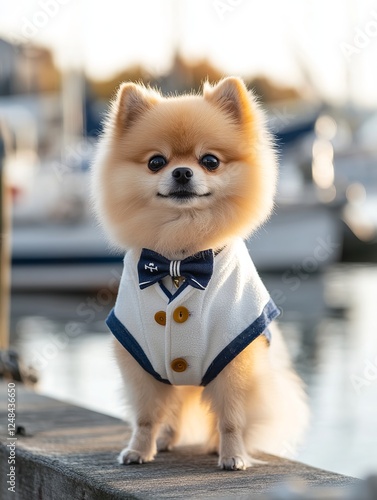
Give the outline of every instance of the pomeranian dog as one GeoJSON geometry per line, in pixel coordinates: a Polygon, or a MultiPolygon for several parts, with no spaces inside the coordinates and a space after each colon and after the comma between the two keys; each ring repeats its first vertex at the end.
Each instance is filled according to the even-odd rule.
{"type": "Polygon", "coordinates": [[[282,455],[297,444],[307,421],[306,397],[300,380],[293,370],[279,331],[271,322],[278,315],[278,311],[257,273],[243,241],[267,219],[272,210],[277,176],[275,152],[261,111],[241,79],[229,76],[213,86],[205,83],[202,95],[187,95],[164,98],[158,91],[133,83],[123,83],[110,109],[93,166],[93,198],[100,221],[114,243],[125,250],[124,269],[115,306],[106,321],[115,338],[114,349],[133,414],[133,432],[130,442],[118,457],[121,464],[142,463],[152,461],[158,451],[173,449],[192,428],[202,428],[207,451],[218,453],[220,468],[232,470],[243,470],[259,461],[252,456],[257,450],[282,455]]]}

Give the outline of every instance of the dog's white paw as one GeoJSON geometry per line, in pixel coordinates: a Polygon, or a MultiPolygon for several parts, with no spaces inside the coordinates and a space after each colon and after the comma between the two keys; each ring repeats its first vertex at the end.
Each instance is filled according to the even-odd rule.
{"type": "Polygon", "coordinates": [[[227,470],[245,470],[249,467],[256,465],[260,465],[268,463],[248,456],[233,456],[231,457],[220,457],[219,461],[219,465],[222,469],[227,470]]]}
{"type": "Polygon", "coordinates": [[[221,457],[219,461],[219,465],[222,469],[229,470],[244,470],[250,465],[246,457],[236,456],[232,457],[221,457]]]}
{"type": "Polygon", "coordinates": [[[138,451],[132,449],[126,448],[119,454],[118,458],[118,462],[121,464],[127,465],[132,464],[141,464],[152,461],[154,456],[150,456],[144,455],[138,451]]]}

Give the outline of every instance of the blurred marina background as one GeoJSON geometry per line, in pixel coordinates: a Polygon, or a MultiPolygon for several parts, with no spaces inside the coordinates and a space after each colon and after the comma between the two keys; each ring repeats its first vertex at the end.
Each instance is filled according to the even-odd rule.
{"type": "MultiPolygon", "coordinates": [[[[89,167],[108,102],[121,80],[137,80],[160,87],[164,93],[198,90],[204,78],[214,82],[228,73],[243,76],[267,111],[268,122],[280,153],[280,177],[276,209],[270,221],[248,240],[249,250],[271,294],[282,312],[281,325],[294,357],[295,365],[307,384],[312,412],[311,428],[297,458],[312,465],[360,477],[377,470],[377,321],[376,316],[377,276],[377,4],[366,0],[299,1],[295,0],[153,0],[127,1],[51,0],[0,2],[0,160],[6,170],[12,201],[12,274],[11,343],[26,364],[38,370],[38,392],[113,415],[122,416],[119,379],[110,350],[110,336],[103,322],[114,301],[123,256],[111,249],[91,214],[89,200],[89,167]]],[[[291,449],[281,451],[290,458],[291,449]]]]}

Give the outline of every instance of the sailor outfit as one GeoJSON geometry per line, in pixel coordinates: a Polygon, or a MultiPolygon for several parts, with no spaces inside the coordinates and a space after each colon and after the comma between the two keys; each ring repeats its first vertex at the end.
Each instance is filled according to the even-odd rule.
{"type": "MultiPolygon", "coordinates": [[[[174,293],[170,292],[162,280],[148,282],[141,274],[144,270],[152,276],[160,266],[153,259],[143,260],[143,254],[131,250],[125,255],[123,272],[115,306],[107,318],[107,325],[116,338],[144,369],[158,380],[167,384],[205,386],[215,378],[227,364],[261,334],[269,335],[267,328],[270,322],[279,315],[279,311],[270,297],[257,272],[244,242],[238,238],[227,246],[208,263],[208,254],[204,259],[203,267],[214,264],[208,279],[201,280],[187,273],[188,278],[174,293]]],[[[169,265],[166,273],[175,276],[184,266],[184,261],[166,261],[169,265]]],[[[151,251],[148,255],[165,259],[151,251]]]]}

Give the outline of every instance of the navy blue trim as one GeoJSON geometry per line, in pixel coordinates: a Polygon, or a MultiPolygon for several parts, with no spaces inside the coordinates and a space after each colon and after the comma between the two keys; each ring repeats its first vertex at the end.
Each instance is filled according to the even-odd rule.
{"type": "Polygon", "coordinates": [[[170,302],[173,296],[173,295],[165,286],[162,282],[163,281],[159,281],[158,283],[161,289],[165,294],[168,297],[169,301],[170,302]]]}
{"type": "Polygon", "coordinates": [[[112,333],[122,345],[134,358],[140,365],[140,366],[157,380],[166,384],[171,385],[169,381],[161,377],[154,369],[148,358],[139,344],[131,334],[118,319],[115,314],[113,308],[107,318],[106,323],[112,333]]]}
{"type": "Polygon", "coordinates": [[[213,380],[225,367],[229,363],[252,342],[259,336],[264,333],[269,323],[281,313],[274,303],[271,298],[264,308],[260,316],[248,327],[229,344],[221,351],[208,368],[202,379],[201,386],[205,386],[213,380]]]}
{"type": "Polygon", "coordinates": [[[173,294],[166,288],[164,284],[160,281],[158,283],[163,292],[165,293],[169,300],[169,304],[179,295],[180,295],[185,288],[190,285],[189,281],[187,280],[180,286],[174,294],[173,294]]]}
{"type": "Polygon", "coordinates": [[[271,343],[271,339],[272,337],[271,332],[268,327],[263,333],[264,337],[265,336],[268,343],[269,344],[271,343]]]}
{"type": "Polygon", "coordinates": [[[179,296],[183,291],[183,290],[187,288],[190,284],[188,280],[184,282],[171,297],[169,301],[170,304],[177,296],[179,296]]]}

